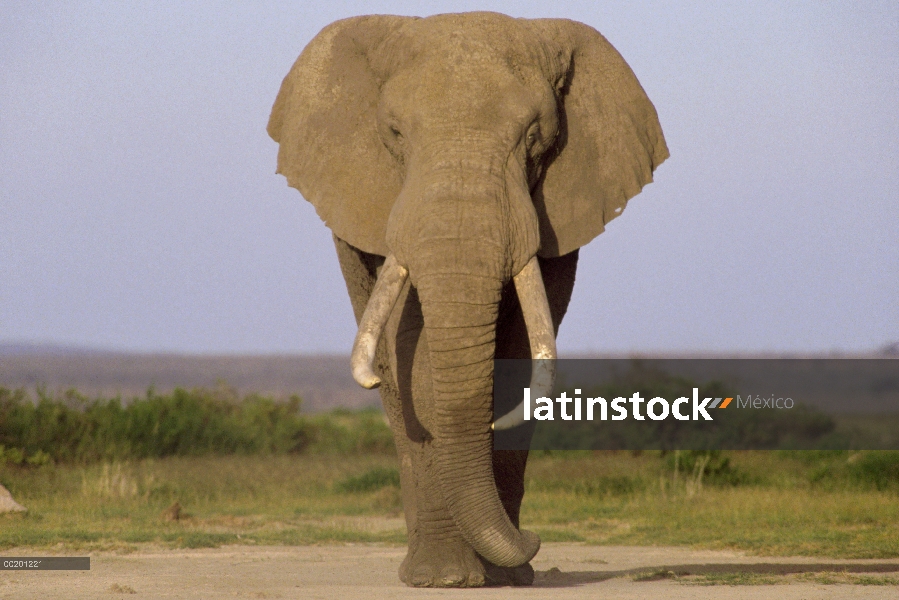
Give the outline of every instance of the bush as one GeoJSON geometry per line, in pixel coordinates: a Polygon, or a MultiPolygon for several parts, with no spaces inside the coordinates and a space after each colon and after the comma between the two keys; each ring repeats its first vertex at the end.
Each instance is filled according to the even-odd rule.
{"type": "Polygon", "coordinates": [[[299,414],[300,398],[295,396],[283,403],[266,397],[251,394],[240,400],[221,390],[175,390],[169,395],[159,395],[150,390],[146,396],[123,405],[119,398],[89,400],[72,391],[59,398],[52,398],[39,389],[36,403],[22,390],[0,389],[0,462],[38,464],[54,461],[70,462],[210,454],[245,453],[298,453],[311,444],[315,429],[299,414]]]}
{"type": "Polygon", "coordinates": [[[702,476],[707,483],[730,485],[736,486],[750,482],[749,477],[744,473],[734,468],[729,457],[724,455],[720,450],[701,451],[693,450],[663,453],[663,463],[666,470],[672,472],[677,471],[685,476],[699,475],[698,470],[702,465],[702,476]]]}
{"type": "Polygon", "coordinates": [[[309,450],[316,453],[374,453],[379,454],[392,453],[394,449],[393,437],[382,412],[375,409],[365,409],[353,412],[345,409],[338,409],[332,412],[311,416],[308,421],[311,431],[312,439],[309,450]]]}
{"type": "Polygon", "coordinates": [[[850,478],[860,487],[873,488],[879,490],[885,490],[893,488],[899,488],[899,451],[869,451],[854,456],[847,463],[850,478]]]}

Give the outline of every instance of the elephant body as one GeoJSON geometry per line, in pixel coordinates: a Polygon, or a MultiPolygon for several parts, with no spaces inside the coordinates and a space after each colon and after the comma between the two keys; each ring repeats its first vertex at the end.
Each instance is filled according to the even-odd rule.
{"type": "Polygon", "coordinates": [[[539,549],[539,537],[518,527],[527,452],[492,451],[493,358],[555,358],[555,336],[572,294],[579,247],[594,237],[652,177],[652,170],[668,156],[655,111],[627,64],[598,32],[580,23],[551,19],[527,21],[487,12],[425,18],[378,16],[350,18],[330,25],[307,46],[282,84],[269,124],[269,134],[280,144],[278,170],[310,201],[330,228],[360,331],[353,352],[353,374],[362,386],[379,386],[399,454],[403,502],[409,534],[409,551],[399,573],[402,580],[414,586],[468,586],[532,583],[530,560],[539,549]]]}

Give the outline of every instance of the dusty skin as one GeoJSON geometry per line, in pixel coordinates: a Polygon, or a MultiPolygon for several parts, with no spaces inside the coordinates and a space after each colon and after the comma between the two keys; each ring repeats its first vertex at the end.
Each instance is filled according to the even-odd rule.
{"type": "MultiPolygon", "coordinates": [[[[272,547],[231,546],[216,549],[170,550],[148,547],[129,554],[93,553],[91,571],[7,571],[0,574],[0,599],[56,598],[254,598],[352,599],[453,597],[508,598],[511,588],[451,589],[413,589],[402,584],[395,577],[406,548],[359,544],[340,546],[272,547]]],[[[851,560],[746,556],[739,553],[659,547],[607,547],[547,542],[533,562],[537,577],[532,587],[515,589],[516,598],[713,598],[717,600],[744,598],[899,598],[899,559],[851,560]],[[752,585],[698,585],[732,573],[769,582],[752,585]],[[852,585],[844,581],[879,581],[882,585],[852,585]],[[823,584],[823,578],[838,583],[823,584]]],[[[22,548],[4,552],[6,556],[39,554],[22,548]]]]}

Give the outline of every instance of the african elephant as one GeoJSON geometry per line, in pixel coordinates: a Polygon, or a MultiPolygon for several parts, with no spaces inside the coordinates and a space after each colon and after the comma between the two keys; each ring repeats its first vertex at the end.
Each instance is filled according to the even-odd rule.
{"type": "Polygon", "coordinates": [[[556,19],[523,20],[492,13],[467,13],[428,17],[364,16],[334,22],[308,44],[284,80],[272,110],[267,132],[279,144],[278,172],[309,201],[332,232],[359,328],[351,364],[355,380],[367,387],[378,385],[399,453],[403,501],[410,546],[399,572],[402,580],[412,586],[470,586],[532,583],[533,571],[528,563],[540,548],[536,534],[519,528],[519,510],[524,490],[525,452],[492,451],[493,358],[555,358],[555,337],[573,290],[579,248],[596,236],[652,178],[653,170],[669,156],[655,110],[626,62],[597,31],[581,23],[556,19]]]}

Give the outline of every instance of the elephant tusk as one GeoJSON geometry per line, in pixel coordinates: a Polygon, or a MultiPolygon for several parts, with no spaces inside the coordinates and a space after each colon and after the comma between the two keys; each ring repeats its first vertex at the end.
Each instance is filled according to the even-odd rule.
{"type": "MultiPolygon", "coordinates": [[[[551,395],[554,386],[556,350],[555,333],[546,293],[537,257],[535,255],[513,279],[519,299],[528,333],[532,358],[532,369],[530,385],[531,397],[537,398],[551,395]]],[[[523,402],[511,411],[496,420],[490,427],[495,430],[507,430],[524,423],[523,402]]]]}
{"type": "Polygon", "coordinates": [[[360,321],[351,356],[351,367],[354,380],[365,389],[372,389],[378,387],[382,381],[374,372],[375,355],[380,337],[408,276],[408,271],[396,261],[394,255],[390,254],[385,261],[360,321]]]}

